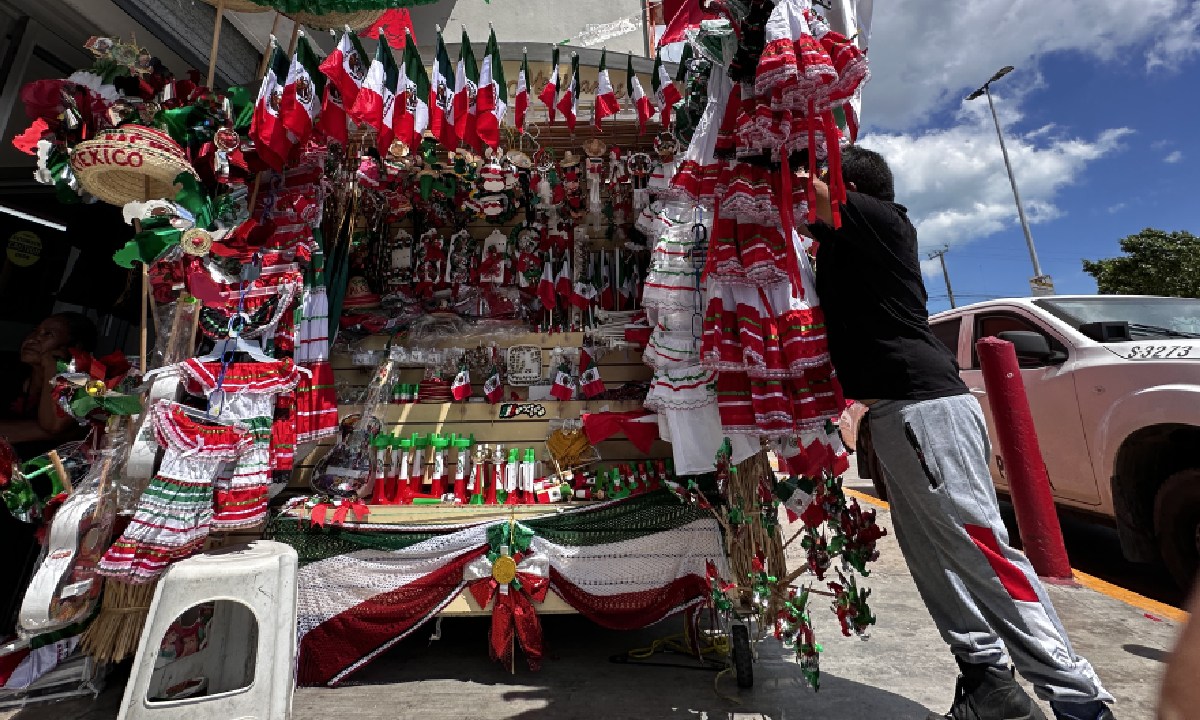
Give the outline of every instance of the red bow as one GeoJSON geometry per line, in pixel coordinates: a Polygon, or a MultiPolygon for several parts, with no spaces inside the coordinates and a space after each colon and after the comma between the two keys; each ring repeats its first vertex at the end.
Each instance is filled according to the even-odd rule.
{"type": "MultiPolygon", "coordinates": [[[[517,553],[512,558],[517,564],[516,580],[504,588],[489,574],[470,583],[468,589],[482,609],[494,600],[489,642],[491,658],[502,662],[507,667],[513,667],[514,659],[513,655],[514,639],[519,641],[527,659],[530,669],[535,671],[540,668],[543,654],[543,638],[541,625],[533,603],[544,603],[549,587],[548,567],[545,575],[522,567],[523,554],[517,553]]],[[[475,562],[492,564],[486,556],[475,562]]]]}

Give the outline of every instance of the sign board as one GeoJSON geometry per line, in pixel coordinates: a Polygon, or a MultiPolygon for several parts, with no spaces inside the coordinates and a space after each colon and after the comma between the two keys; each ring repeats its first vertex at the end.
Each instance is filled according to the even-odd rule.
{"type": "Polygon", "coordinates": [[[1053,281],[1049,275],[1034,276],[1030,281],[1031,293],[1033,297],[1040,297],[1053,296],[1055,292],[1053,281]]]}

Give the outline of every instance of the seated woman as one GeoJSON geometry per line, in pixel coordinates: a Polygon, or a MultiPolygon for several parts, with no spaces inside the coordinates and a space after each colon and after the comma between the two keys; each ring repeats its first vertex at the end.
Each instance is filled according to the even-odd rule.
{"type": "Polygon", "coordinates": [[[73,419],[64,416],[56,410],[50,382],[57,373],[57,361],[71,359],[70,349],[93,351],[97,338],[97,331],[91,320],[79,313],[65,312],[46,317],[24,340],[19,349],[19,359],[28,369],[23,377],[18,376],[4,394],[6,402],[0,406],[0,436],[9,441],[22,459],[27,459],[69,440],[79,439],[83,431],[73,419]]]}

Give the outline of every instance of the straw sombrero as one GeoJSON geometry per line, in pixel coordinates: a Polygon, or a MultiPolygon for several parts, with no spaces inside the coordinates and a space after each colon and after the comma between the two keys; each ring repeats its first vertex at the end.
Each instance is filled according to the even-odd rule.
{"type": "MultiPolygon", "coordinates": [[[[224,10],[235,12],[241,12],[252,13],[268,11],[274,9],[269,5],[262,5],[257,3],[252,0],[224,0],[224,10]]],[[[201,0],[207,4],[216,7],[218,4],[218,0],[201,0]]]]}
{"type": "Polygon", "coordinates": [[[335,12],[324,14],[319,14],[307,12],[294,12],[287,15],[296,22],[312,29],[327,30],[331,29],[338,30],[346,26],[354,30],[359,30],[371,26],[384,14],[385,10],[364,10],[351,12],[335,12]]]}
{"type": "Polygon", "coordinates": [[[182,148],[164,132],[138,125],[127,125],[99,132],[94,138],[77,144],[71,153],[71,166],[83,190],[104,202],[119,206],[131,202],[162,198],[174,198],[177,192],[174,180],[183,172],[197,177],[182,148]]]}

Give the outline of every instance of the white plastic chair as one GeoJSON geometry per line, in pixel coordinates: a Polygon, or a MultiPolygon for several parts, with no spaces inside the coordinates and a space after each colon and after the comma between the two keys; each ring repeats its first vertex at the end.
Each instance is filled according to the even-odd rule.
{"type": "Polygon", "coordinates": [[[194,556],[170,567],[158,584],[117,720],[154,720],[161,718],[199,720],[287,720],[291,714],[294,660],[296,651],[297,555],[293,547],[270,541],[258,541],[194,556]],[[188,615],[209,618],[181,631],[175,621],[200,605],[204,610],[188,615]],[[168,630],[172,631],[172,639],[164,643],[168,630]],[[186,634],[186,641],[173,642],[186,634]]]}

